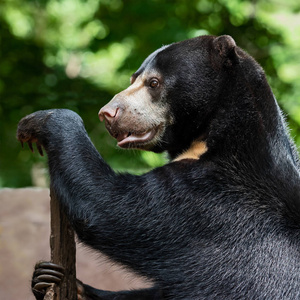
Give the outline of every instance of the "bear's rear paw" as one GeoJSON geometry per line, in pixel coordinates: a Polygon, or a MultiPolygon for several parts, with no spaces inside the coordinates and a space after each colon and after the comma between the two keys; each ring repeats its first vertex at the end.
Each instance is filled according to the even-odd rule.
{"type": "MultiPolygon", "coordinates": [[[[41,262],[36,263],[34,272],[32,278],[32,283],[31,285],[32,291],[37,300],[43,300],[48,288],[53,287],[56,283],[56,285],[60,285],[61,281],[64,276],[64,268],[59,265],[49,262],[43,261],[39,261],[41,262]]],[[[77,280],[76,285],[77,283],[77,299],[82,300],[86,299],[84,292],[84,286],[81,281],[77,280]]]]}
{"type": "Polygon", "coordinates": [[[32,279],[32,285],[31,283],[32,291],[33,293],[38,300],[43,299],[45,295],[47,289],[55,284],[59,285],[64,275],[64,268],[58,265],[54,264],[50,262],[41,261],[36,264],[32,279]]]}

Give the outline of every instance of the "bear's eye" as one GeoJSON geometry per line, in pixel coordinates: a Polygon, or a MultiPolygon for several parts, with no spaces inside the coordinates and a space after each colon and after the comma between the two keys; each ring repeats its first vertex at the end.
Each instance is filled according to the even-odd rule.
{"type": "Polygon", "coordinates": [[[159,81],[155,78],[153,79],[151,79],[151,80],[149,84],[149,85],[151,88],[155,88],[158,87],[159,83],[159,81]]]}

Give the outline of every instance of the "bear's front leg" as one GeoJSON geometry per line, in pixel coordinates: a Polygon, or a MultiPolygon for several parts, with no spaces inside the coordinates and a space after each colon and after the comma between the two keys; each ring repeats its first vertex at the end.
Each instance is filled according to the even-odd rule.
{"type": "MultiPolygon", "coordinates": [[[[68,110],[49,110],[36,112],[22,119],[18,127],[17,138],[23,143],[36,143],[47,152],[51,185],[59,201],[78,237],[82,242],[103,253],[113,261],[120,262],[130,269],[163,287],[165,281],[169,287],[173,276],[167,277],[166,274],[173,274],[172,266],[176,266],[181,257],[179,239],[184,246],[186,235],[174,240],[173,236],[177,234],[178,230],[174,220],[179,224],[185,223],[185,215],[175,206],[170,206],[168,199],[176,199],[180,194],[175,186],[170,189],[164,188],[169,185],[169,179],[179,172],[176,167],[168,166],[152,171],[141,176],[116,173],[102,158],[89,138],[81,119],[76,113],[68,110]]],[[[104,299],[159,299],[161,293],[151,290],[118,293],[118,298],[111,293],[104,299]]],[[[84,285],[85,297],[91,299],[103,299],[103,293],[84,285]]],[[[180,280],[184,281],[186,277],[176,269],[176,273],[181,274],[180,280]]],[[[181,166],[180,173],[185,172],[181,166]]]]}
{"type": "Polygon", "coordinates": [[[69,110],[61,109],[55,109],[51,110],[38,111],[33,113],[25,117],[19,122],[17,132],[17,139],[22,143],[20,144],[28,143],[30,149],[33,151],[32,143],[37,143],[37,148],[40,154],[43,155],[42,147],[44,147],[48,152],[48,148],[51,144],[53,146],[58,145],[62,140],[66,140],[70,137],[77,131],[85,132],[82,120],[77,114],[69,110]]]}

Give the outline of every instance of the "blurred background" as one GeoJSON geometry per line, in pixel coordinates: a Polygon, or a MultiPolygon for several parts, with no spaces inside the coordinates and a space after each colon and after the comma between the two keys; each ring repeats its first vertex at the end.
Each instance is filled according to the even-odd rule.
{"type": "Polygon", "coordinates": [[[232,35],[238,44],[254,57],[264,68],[274,93],[284,111],[290,124],[292,135],[300,146],[300,2],[296,0],[251,0],[177,0],[173,1],[163,0],[124,1],[120,0],[2,0],[0,4],[0,177],[0,187],[19,187],[35,185],[45,185],[44,178],[46,159],[22,150],[15,137],[17,123],[24,116],[36,110],[54,108],[68,108],[77,112],[82,116],[89,134],[106,161],[117,170],[128,169],[138,173],[164,163],[164,156],[144,152],[119,150],[98,119],[97,114],[100,108],[118,92],[128,86],[130,76],[150,53],[163,45],[204,34],[220,35],[225,34],[232,35]]]}

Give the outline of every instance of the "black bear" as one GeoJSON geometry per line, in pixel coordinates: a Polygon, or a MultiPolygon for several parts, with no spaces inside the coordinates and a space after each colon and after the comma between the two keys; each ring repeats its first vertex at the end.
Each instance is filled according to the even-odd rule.
{"type": "MultiPolygon", "coordinates": [[[[21,142],[36,143],[39,150],[45,149],[49,159],[49,169],[52,185],[81,241],[135,272],[152,280],[153,288],[143,290],[112,292],[98,290],[78,282],[81,299],[300,299],[300,183],[298,153],[289,136],[284,119],[262,69],[254,59],[239,48],[230,36],[202,36],[163,47],[151,54],[131,77],[131,85],[112,99],[98,114],[121,148],[135,148],[157,152],[168,151],[170,162],[143,175],[117,174],[104,161],[91,142],[80,117],[70,110],[39,111],[20,120],[17,136],[21,142]]],[[[46,262],[38,265],[33,277],[32,287],[37,299],[42,299],[45,286],[52,282],[58,282],[63,275],[58,266],[46,262]]]]}

